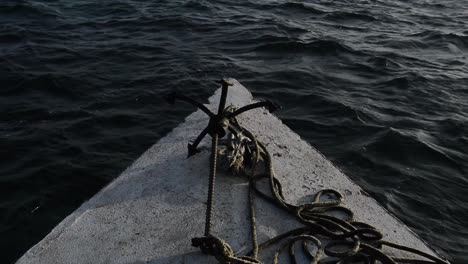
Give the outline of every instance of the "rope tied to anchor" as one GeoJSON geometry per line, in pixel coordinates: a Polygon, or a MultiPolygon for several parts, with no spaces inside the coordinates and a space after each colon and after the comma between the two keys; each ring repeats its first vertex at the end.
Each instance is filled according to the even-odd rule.
{"type": "Polygon", "coordinates": [[[261,263],[258,258],[259,252],[277,243],[283,242],[273,254],[273,263],[278,264],[280,254],[288,249],[290,263],[297,263],[296,249],[295,245],[301,241],[302,251],[312,264],[324,263],[345,264],[361,263],[370,264],[380,263],[385,264],[411,263],[418,264],[448,264],[448,262],[419,250],[383,240],[383,234],[372,226],[366,223],[354,221],[354,213],[343,205],[344,196],[339,192],[332,189],[322,190],[316,193],[313,201],[297,205],[288,202],[284,195],[280,180],[276,177],[271,155],[265,145],[259,141],[249,130],[239,124],[235,117],[246,111],[257,108],[265,107],[271,112],[279,107],[268,101],[255,103],[236,109],[226,106],[226,101],[228,89],[232,84],[223,79],[221,97],[217,113],[213,113],[204,105],[182,95],[174,94],[169,97],[172,102],[176,99],[188,102],[196,106],[209,116],[209,123],[192,144],[188,144],[189,157],[197,153],[197,146],[208,133],[211,137],[210,176],[209,180],[204,237],[192,238],[192,245],[200,248],[202,252],[214,256],[221,264],[256,264],[261,263]],[[211,231],[214,202],[218,148],[219,139],[225,137],[229,132],[242,143],[247,151],[236,153],[237,160],[235,169],[250,167],[250,171],[245,170],[249,185],[248,192],[252,249],[246,256],[235,256],[234,251],[227,242],[213,235],[211,231]],[[254,205],[255,195],[279,207],[298,219],[304,226],[281,234],[259,244],[257,236],[256,223],[256,213],[254,205]],[[418,255],[426,259],[398,258],[389,255],[381,250],[384,246],[418,255]],[[260,190],[258,183],[263,179],[267,180],[271,196],[260,190]],[[257,168],[260,163],[264,164],[265,173],[257,175],[257,168]],[[330,242],[323,244],[319,238],[327,238],[330,242]],[[341,212],[342,217],[335,216],[332,212],[341,212]],[[323,262],[325,256],[331,261],[323,262]],[[323,200],[325,196],[332,199],[323,200]],[[315,250],[310,249],[313,244],[315,250]]]}
{"type": "Polygon", "coordinates": [[[234,252],[228,243],[221,239],[213,236],[204,236],[206,237],[192,238],[192,246],[199,247],[204,254],[212,255],[221,263],[244,264],[257,264],[262,263],[254,258],[246,256],[238,257],[235,256],[234,252]]]}

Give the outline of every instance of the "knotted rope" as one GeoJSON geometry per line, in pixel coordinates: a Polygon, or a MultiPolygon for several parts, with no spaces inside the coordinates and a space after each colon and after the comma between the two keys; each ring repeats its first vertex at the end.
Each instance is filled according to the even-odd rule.
{"type": "Polygon", "coordinates": [[[257,264],[262,263],[254,258],[246,256],[238,257],[235,256],[233,251],[231,247],[224,241],[216,237],[210,236],[204,236],[206,237],[194,238],[192,240],[192,246],[200,248],[203,253],[214,256],[220,263],[245,264],[257,264]]]}

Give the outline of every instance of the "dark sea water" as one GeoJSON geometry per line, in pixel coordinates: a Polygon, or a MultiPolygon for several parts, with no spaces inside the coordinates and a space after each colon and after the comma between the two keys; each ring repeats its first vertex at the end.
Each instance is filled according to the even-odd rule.
{"type": "Polygon", "coordinates": [[[175,89],[203,101],[218,87],[213,81],[225,76],[237,78],[257,96],[275,101],[284,107],[278,114],[286,124],[315,146],[388,209],[401,219],[452,263],[468,263],[468,5],[466,1],[393,1],[265,1],[102,0],[1,0],[0,8],[0,263],[10,263],[45,236],[55,225],[115,177],[144,151],[183,120],[194,109],[184,104],[174,108],[164,102],[163,95],[175,89]]]}

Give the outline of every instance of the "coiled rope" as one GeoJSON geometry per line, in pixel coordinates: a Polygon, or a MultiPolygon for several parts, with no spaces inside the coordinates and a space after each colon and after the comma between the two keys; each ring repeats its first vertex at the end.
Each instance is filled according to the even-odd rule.
{"type": "Polygon", "coordinates": [[[222,84],[222,92],[217,114],[212,113],[206,106],[182,95],[172,94],[169,98],[172,103],[177,99],[191,103],[199,108],[210,117],[209,124],[201,133],[192,144],[188,144],[189,156],[197,153],[197,146],[208,133],[211,137],[210,176],[209,182],[204,237],[192,238],[192,245],[200,248],[202,252],[214,256],[221,264],[256,264],[261,263],[258,257],[260,251],[278,243],[282,243],[275,252],[273,258],[273,263],[277,264],[280,254],[288,249],[290,263],[297,263],[295,245],[300,242],[302,246],[303,253],[308,257],[311,264],[324,263],[349,264],[357,263],[372,264],[376,263],[389,264],[407,263],[414,264],[449,264],[447,261],[413,248],[382,240],[383,234],[370,225],[362,222],[353,221],[354,216],[352,211],[343,206],[343,194],[331,188],[319,191],[312,202],[298,205],[289,203],[284,196],[281,183],[275,174],[271,156],[265,145],[257,140],[253,134],[238,123],[236,116],[246,111],[257,108],[265,107],[271,112],[277,109],[276,105],[268,101],[251,104],[235,110],[225,107],[228,89],[232,84],[223,79],[220,83],[222,84]],[[248,138],[250,151],[243,158],[246,167],[250,163],[251,170],[248,176],[249,182],[249,208],[251,224],[251,231],[252,249],[247,256],[235,256],[234,251],[226,242],[211,233],[212,217],[214,206],[218,144],[218,139],[223,137],[229,132],[238,138],[242,136],[248,138]],[[258,244],[254,200],[256,195],[284,210],[299,220],[304,226],[284,233],[258,244]],[[383,246],[418,255],[425,259],[407,258],[395,258],[383,252],[383,246]],[[263,179],[267,179],[272,196],[266,194],[258,188],[257,183],[263,179]],[[256,168],[262,161],[267,172],[257,175],[256,168]],[[330,214],[338,211],[347,216],[343,219],[330,214]],[[318,237],[326,238],[331,241],[324,245],[318,237]],[[323,262],[325,256],[331,257],[331,262],[323,262]],[[325,196],[334,198],[330,201],[322,201],[325,196]]]}

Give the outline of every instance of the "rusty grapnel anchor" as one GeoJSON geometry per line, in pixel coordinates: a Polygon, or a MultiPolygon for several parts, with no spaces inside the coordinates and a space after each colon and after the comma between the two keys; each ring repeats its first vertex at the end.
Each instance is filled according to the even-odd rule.
{"type": "Polygon", "coordinates": [[[201,151],[196,148],[208,133],[212,138],[216,133],[220,139],[225,136],[228,130],[234,133],[234,128],[230,122],[237,116],[242,113],[257,108],[266,107],[271,112],[273,112],[280,108],[278,105],[268,100],[255,103],[245,106],[233,111],[226,108],[226,104],[228,89],[233,84],[224,78],[216,82],[222,85],[222,91],[217,113],[216,115],[208,109],[205,105],[187,96],[177,93],[173,93],[169,95],[168,99],[171,104],[175,104],[176,100],[184,101],[197,107],[210,117],[207,127],[201,131],[201,132],[193,142],[188,144],[188,157],[189,157],[201,151]]]}
{"type": "Polygon", "coordinates": [[[207,125],[192,143],[188,143],[188,157],[200,152],[197,147],[203,138],[208,134],[212,137],[210,164],[210,174],[206,213],[204,237],[192,238],[192,245],[200,248],[202,252],[214,256],[222,263],[260,263],[256,260],[246,256],[240,257],[235,256],[227,243],[216,237],[211,234],[213,204],[213,200],[215,189],[216,167],[218,148],[218,139],[224,137],[229,130],[232,133],[239,133],[242,129],[234,118],[247,111],[257,108],[266,107],[271,113],[280,107],[269,101],[263,101],[247,105],[235,110],[226,106],[227,95],[229,86],[234,85],[225,79],[223,79],[217,83],[222,84],[222,90],[218,110],[216,114],[212,112],[204,105],[184,95],[174,93],[169,96],[169,101],[174,104],[176,100],[185,101],[197,107],[210,117],[209,121],[207,125]]]}

